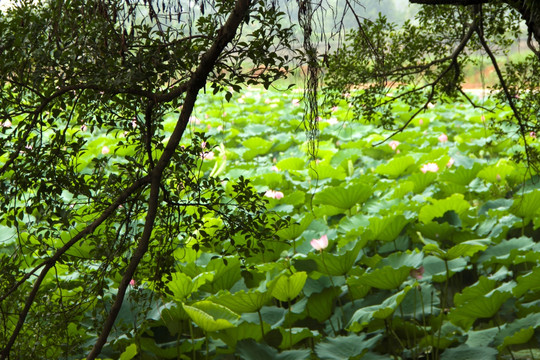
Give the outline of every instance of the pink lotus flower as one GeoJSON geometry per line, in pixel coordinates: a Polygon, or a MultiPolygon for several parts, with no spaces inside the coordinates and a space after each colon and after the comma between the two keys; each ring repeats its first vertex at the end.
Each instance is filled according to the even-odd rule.
{"type": "Polygon", "coordinates": [[[420,170],[424,173],[429,172],[437,172],[439,169],[438,165],[435,163],[426,163],[428,164],[424,164],[420,170]]]}
{"type": "Polygon", "coordinates": [[[298,99],[293,99],[291,103],[292,103],[292,105],[296,107],[297,106],[299,106],[300,102],[300,100],[298,99]]]}
{"type": "Polygon", "coordinates": [[[323,235],[321,238],[317,239],[312,239],[310,243],[312,247],[316,250],[322,251],[323,250],[328,247],[328,240],[327,235],[323,235]]]}
{"type": "Polygon", "coordinates": [[[86,130],[87,132],[87,125],[85,124],[84,123],[81,127],[81,131],[85,132],[86,130]]]}
{"type": "Polygon", "coordinates": [[[455,161],[453,158],[450,158],[447,164],[445,165],[449,168],[452,167],[455,161]]]}
{"type": "Polygon", "coordinates": [[[275,172],[279,172],[279,168],[278,167],[274,165],[274,166],[271,167],[271,170],[275,172]]]}
{"type": "Polygon", "coordinates": [[[338,122],[337,118],[333,117],[329,119],[328,118],[327,123],[330,123],[328,124],[332,125],[338,124],[338,122]]]}
{"type": "Polygon", "coordinates": [[[10,120],[6,120],[3,124],[2,122],[2,127],[9,128],[12,126],[12,122],[10,120]]]}
{"type": "Polygon", "coordinates": [[[443,143],[448,141],[448,139],[447,135],[443,133],[444,134],[441,134],[438,138],[439,142],[443,143]]]}
{"type": "Polygon", "coordinates": [[[424,268],[425,267],[421,266],[417,269],[412,269],[410,272],[410,276],[418,280],[422,279],[423,278],[424,268]]]}
{"type": "Polygon", "coordinates": [[[102,150],[101,151],[102,154],[104,155],[109,153],[110,151],[110,150],[107,146],[103,146],[102,150]]]}
{"type": "Polygon", "coordinates": [[[388,144],[392,149],[393,150],[395,151],[400,144],[400,142],[395,140],[393,140],[388,143],[388,144]]]}
{"type": "Polygon", "coordinates": [[[200,155],[203,160],[213,160],[215,156],[214,152],[210,151],[208,152],[204,152],[200,155]]]}
{"type": "Polygon", "coordinates": [[[278,191],[271,190],[267,190],[264,195],[266,197],[276,199],[280,199],[284,197],[284,195],[282,192],[278,191]]]}
{"type": "Polygon", "coordinates": [[[537,137],[535,132],[533,131],[532,130],[529,134],[530,137],[532,138],[536,138],[537,137]]]}
{"type": "Polygon", "coordinates": [[[131,279],[129,283],[130,286],[135,286],[136,285],[136,281],[133,279],[131,279]]]}

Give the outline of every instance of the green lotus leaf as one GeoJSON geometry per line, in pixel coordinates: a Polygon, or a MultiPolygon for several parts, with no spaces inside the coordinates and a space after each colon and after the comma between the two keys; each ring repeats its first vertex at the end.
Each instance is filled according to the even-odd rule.
{"type": "Polygon", "coordinates": [[[531,327],[526,328],[521,328],[511,335],[504,337],[502,344],[496,348],[501,352],[509,346],[513,345],[526,344],[532,337],[534,333],[534,329],[531,327]]]}
{"type": "Polygon", "coordinates": [[[534,333],[534,330],[540,327],[540,313],[531,313],[525,317],[516,320],[511,323],[507,323],[500,331],[498,331],[495,337],[495,343],[500,352],[510,345],[524,344],[528,342],[534,333]]]}
{"type": "Polygon", "coordinates": [[[424,223],[427,223],[431,221],[435,218],[442,217],[445,213],[449,211],[453,211],[458,214],[461,214],[470,208],[470,204],[465,200],[463,194],[454,194],[446,199],[438,200],[432,200],[432,204],[423,206],[420,210],[418,217],[419,220],[424,223]]]}
{"type": "Polygon", "coordinates": [[[373,217],[369,219],[370,224],[369,228],[372,234],[373,240],[377,240],[384,241],[388,242],[393,241],[399,236],[403,229],[410,221],[402,215],[392,215],[381,218],[377,217],[373,217]]]}
{"type": "Polygon", "coordinates": [[[311,358],[311,352],[309,349],[295,350],[289,350],[278,353],[278,350],[266,344],[256,342],[252,339],[246,339],[237,343],[236,354],[245,360],[306,360],[311,358]]]}
{"type": "Polygon", "coordinates": [[[478,177],[492,183],[500,182],[505,180],[507,176],[511,174],[516,171],[516,166],[512,165],[500,161],[496,164],[484,167],[482,170],[478,172],[477,177],[478,177]]]}
{"type": "Polygon", "coordinates": [[[243,290],[236,292],[232,294],[227,291],[213,299],[214,302],[224,306],[237,313],[242,313],[255,312],[259,310],[272,299],[272,294],[271,289],[263,292],[256,290],[245,291],[243,290]]]}
{"type": "Polygon", "coordinates": [[[198,275],[193,279],[183,273],[177,272],[172,275],[172,280],[166,285],[172,292],[176,301],[182,301],[194,292],[198,290],[199,287],[205,283],[213,280],[215,274],[206,272],[198,275]]]}
{"type": "Polygon", "coordinates": [[[263,155],[269,152],[272,147],[273,143],[267,140],[257,136],[255,136],[247,139],[242,142],[243,146],[250,149],[244,153],[244,157],[246,160],[250,160],[259,155],[263,155]]]}
{"type": "Polygon", "coordinates": [[[417,268],[421,266],[424,257],[423,253],[417,250],[412,251],[408,250],[403,252],[402,251],[398,251],[391,254],[385,258],[383,258],[375,265],[380,268],[386,266],[390,266],[396,269],[403,267],[413,268],[417,268]]]}
{"type": "Polygon", "coordinates": [[[310,178],[315,179],[330,179],[343,180],[347,177],[345,170],[341,167],[334,168],[330,165],[326,164],[319,164],[309,169],[309,174],[310,178]]]}
{"type": "Polygon", "coordinates": [[[452,260],[461,257],[468,256],[472,256],[479,251],[483,251],[490,245],[491,241],[488,239],[477,239],[475,240],[470,240],[466,241],[454,246],[448,250],[444,258],[444,259],[448,260],[452,260]]]}
{"type": "Polygon", "coordinates": [[[498,244],[491,246],[487,249],[478,258],[478,262],[481,263],[489,262],[490,263],[501,263],[506,265],[510,265],[512,261],[518,253],[525,252],[532,248],[535,244],[531,238],[527,237],[520,237],[502,241],[498,244]]]}
{"type": "Polygon", "coordinates": [[[416,163],[415,159],[410,156],[403,156],[399,157],[395,157],[388,162],[380,165],[375,169],[375,173],[386,176],[389,178],[395,179],[405,173],[407,169],[416,163]]]}
{"type": "Polygon", "coordinates": [[[322,323],[328,319],[333,314],[334,308],[334,302],[337,296],[341,295],[341,290],[337,288],[325,288],[322,292],[314,293],[309,296],[307,305],[306,306],[307,311],[311,317],[322,323]]]}
{"type": "Polygon", "coordinates": [[[327,338],[322,342],[316,345],[315,349],[318,359],[331,360],[337,360],[357,358],[372,348],[381,340],[382,336],[381,334],[375,336],[367,340],[365,334],[352,334],[347,336],[339,336],[332,338],[327,338]]]}
{"type": "Polygon", "coordinates": [[[363,298],[368,294],[371,287],[367,285],[364,284],[360,278],[360,277],[353,276],[349,276],[346,281],[349,289],[349,292],[353,299],[359,299],[363,298]]]}
{"type": "Polygon", "coordinates": [[[299,295],[303,288],[307,278],[307,272],[297,272],[289,276],[287,275],[283,275],[278,278],[273,286],[272,296],[283,302],[287,302],[295,298],[299,295]]]}
{"type": "Polygon", "coordinates": [[[371,196],[373,191],[371,186],[367,184],[355,184],[348,187],[338,186],[340,187],[328,187],[319,192],[315,195],[313,200],[314,204],[319,204],[330,205],[338,208],[347,210],[358,204],[362,204],[371,196]]]}
{"type": "Polygon", "coordinates": [[[316,262],[318,271],[322,273],[334,276],[345,275],[350,271],[354,264],[360,251],[366,245],[367,239],[358,240],[356,244],[352,249],[343,251],[338,254],[334,254],[326,252],[320,253],[316,253],[312,252],[308,254],[308,258],[313,260],[316,262]]]}
{"type": "Polygon", "coordinates": [[[280,170],[293,170],[297,171],[301,170],[305,170],[305,160],[300,158],[296,158],[295,157],[291,158],[287,158],[280,161],[276,163],[276,167],[280,170]]]}
{"type": "Polygon", "coordinates": [[[398,288],[408,277],[410,274],[411,267],[405,267],[407,266],[396,269],[391,266],[386,266],[382,268],[376,269],[371,272],[363,274],[359,279],[362,284],[379,289],[389,290],[398,288]]]}
{"type": "Polygon", "coordinates": [[[161,318],[172,335],[179,333],[182,329],[182,321],[189,319],[189,315],[186,312],[183,307],[175,304],[166,304],[161,311],[161,318]]]}
{"type": "Polygon", "coordinates": [[[183,308],[195,324],[207,332],[212,332],[234,327],[240,316],[224,306],[205,300],[193,304],[190,306],[183,303],[183,308]]]}
{"type": "MultiPolygon", "coordinates": [[[[263,336],[261,332],[261,325],[256,323],[242,322],[238,326],[222,330],[216,335],[233,351],[239,341],[246,339],[252,339],[258,342],[262,340],[263,336]]],[[[268,333],[271,329],[270,325],[266,323],[263,323],[264,334],[268,333]]]]}
{"type": "Polygon", "coordinates": [[[463,258],[459,258],[448,261],[445,265],[445,261],[439,257],[433,256],[426,256],[423,261],[424,271],[423,278],[435,282],[445,282],[448,278],[452,277],[455,273],[463,271],[467,265],[467,261],[463,258]],[[446,264],[448,267],[448,271],[447,273],[446,264]]]}
{"type": "Polygon", "coordinates": [[[279,330],[281,333],[283,339],[279,347],[281,349],[291,349],[294,345],[307,338],[314,338],[320,334],[315,330],[311,330],[305,327],[294,327],[290,329],[284,327],[280,327],[279,330]]]}
{"type": "Polygon", "coordinates": [[[449,319],[455,324],[468,331],[476,319],[481,318],[491,318],[498,312],[503,303],[513,296],[511,292],[494,290],[482,296],[478,296],[464,303],[458,305],[458,301],[456,301],[456,308],[449,314],[449,319]]]}
{"type": "Polygon", "coordinates": [[[514,202],[510,209],[510,212],[518,217],[523,219],[527,222],[536,216],[540,208],[539,206],[540,202],[540,190],[537,190],[530,192],[514,198],[514,202]]]}
{"type": "Polygon", "coordinates": [[[241,271],[240,260],[236,257],[226,257],[227,263],[226,265],[221,258],[211,259],[205,269],[209,272],[214,272],[214,277],[212,281],[204,284],[199,288],[203,291],[214,293],[220,290],[229,290],[237,281],[241,279],[241,271]]]}
{"type": "Polygon", "coordinates": [[[540,287],[540,267],[535,267],[532,271],[524,275],[518,276],[517,280],[517,284],[513,290],[514,295],[519,298],[524,294],[530,290],[538,290],[540,287]]]}
{"type": "Polygon", "coordinates": [[[485,276],[481,276],[478,281],[473,285],[465,288],[462,292],[455,295],[454,300],[457,307],[468,302],[472,301],[489,293],[495,289],[496,284],[496,280],[486,278],[485,276]]]}
{"type": "Polygon", "coordinates": [[[311,213],[307,213],[299,222],[292,223],[286,228],[282,229],[277,232],[277,235],[283,239],[288,240],[293,240],[301,236],[314,219],[313,215],[311,213]]]}
{"type": "Polygon", "coordinates": [[[441,360],[457,360],[455,359],[464,360],[496,360],[498,353],[495,349],[487,347],[470,347],[466,345],[462,345],[455,348],[450,348],[445,350],[441,356],[441,360]]]}
{"type": "Polygon", "coordinates": [[[411,288],[411,286],[407,286],[402,290],[384,300],[381,304],[365,307],[358,310],[354,313],[348,325],[348,330],[355,332],[361,331],[364,327],[373,321],[373,319],[385,319],[392,315],[401,303],[411,288]]]}
{"type": "Polygon", "coordinates": [[[137,346],[136,344],[132,344],[128,346],[127,346],[124,352],[120,355],[119,360],[130,360],[134,358],[137,355],[138,351],[137,346]]]}
{"type": "Polygon", "coordinates": [[[434,183],[437,178],[437,173],[430,172],[424,173],[419,172],[417,173],[413,173],[408,179],[408,181],[411,181],[414,185],[414,190],[413,188],[414,193],[419,194],[423,192],[426,188],[434,183]]]}

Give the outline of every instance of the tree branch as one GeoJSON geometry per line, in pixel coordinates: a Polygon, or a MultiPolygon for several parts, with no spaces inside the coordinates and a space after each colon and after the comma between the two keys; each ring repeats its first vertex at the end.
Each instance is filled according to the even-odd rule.
{"type": "Polygon", "coordinates": [[[98,226],[102,224],[107,218],[111,216],[116,209],[128,199],[131,194],[146,184],[150,181],[150,176],[146,176],[133,183],[130,187],[123,191],[111,205],[103,212],[99,218],[95,220],[88,226],[69,241],[62,247],[56,251],[54,255],[40,264],[30,271],[21,279],[5,294],[0,299],[2,302],[21,285],[37,272],[40,268],[44,267],[34,285],[31,292],[28,296],[23,309],[19,315],[18,321],[8,342],[0,353],[0,359],[8,359],[12,347],[21,330],[43,280],[48,272],[65,253],[74,245],[86,236],[94,232],[98,226]]]}
{"type": "Polygon", "coordinates": [[[200,89],[204,86],[220,55],[228,44],[233,40],[241,23],[248,13],[251,5],[251,0],[237,0],[234,8],[223,27],[219,31],[217,37],[211,47],[202,57],[199,65],[189,81],[183,106],[176,126],[162,155],[151,173],[152,185],[148,205],[148,211],[142,236],[136,249],[126,269],[118,288],[117,295],[99,336],[92,350],[87,356],[87,360],[95,359],[100,353],[107,340],[108,336],[111,331],[124,299],[126,291],[139,263],[147,251],[158,211],[160,186],[163,172],[168,165],[179,144],[185,130],[186,129],[200,89]]]}

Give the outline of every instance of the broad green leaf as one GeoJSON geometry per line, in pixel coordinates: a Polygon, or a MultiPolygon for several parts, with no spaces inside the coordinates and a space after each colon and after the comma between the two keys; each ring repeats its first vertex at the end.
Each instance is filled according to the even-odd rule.
{"type": "Polygon", "coordinates": [[[297,272],[289,276],[287,275],[282,275],[277,279],[272,292],[272,296],[283,302],[287,302],[295,298],[299,295],[302,290],[307,278],[307,272],[297,272]]]}
{"type": "Polygon", "coordinates": [[[279,346],[280,349],[289,349],[299,342],[307,338],[313,338],[319,335],[317,331],[311,330],[306,327],[294,327],[290,330],[284,327],[280,327],[279,329],[282,335],[283,340],[279,346]]]}
{"type": "Polygon", "coordinates": [[[398,269],[395,269],[391,266],[385,266],[385,267],[374,270],[368,273],[363,274],[358,281],[366,286],[374,287],[375,288],[389,290],[398,288],[408,277],[410,274],[410,267],[402,267],[398,269]]]}
{"type": "Polygon", "coordinates": [[[205,300],[193,304],[190,306],[183,303],[183,308],[193,321],[206,332],[212,332],[234,327],[236,322],[241,317],[224,306],[205,300]]]}
{"type": "Polygon", "coordinates": [[[356,332],[360,331],[374,319],[385,319],[392,315],[397,308],[401,303],[406,295],[410,290],[412,286],[407,286],[402,290],[386,299],[379,305],[374,305],[362,308],[356,311],[353,315],[348,325],[348,330],[351,331],[356,332]]]}
{"type": "Polygon", "coordinates": [[[534,330],[540,327],[540,313],[531,313],[525,317],[515,320],[511,323],[507,323],[500,331],[498,331],[495,337],[495,343],[500,352],[510,345],[524,344],[528,342],[534,333],[534,330]]]}
{"type": "Polygon", "coordinates": [[[498,263],[502,263],[508,265],[510,265],[512,261],[518,253],[525,252],[532,248],[534,244],[533,240],[528,237],[520,237],[502,241],[498,244],[491,246],[487,249],[478,258],[479,263],[489,262],[498,263]]]}
{"type": "Polygon", "coordinates": [[[535,267],[532,271],[524,275],[518,276],[517,281],[517,286],[515,286],[513,290],[513,294],[518,298],[530,290],[532,291],[540,289],[540,267],[535,267]]]}
{"type": "Polygon", "coordinates": [[[293,240],[301,236],[314,219],[313,215],[311,213],[307,213],[301,220],[300,222],[291,223],[287,228],[282,229],[277,232],[277,235],[286,240],[293,240]]]}
{"type": "Polygon", "coordinates": [[[540,190],[536,190],[531,192],[530,192],[514,198],[514,202],[510,209],[511,213],[523,219],[527,222],[536,216],[540,208],[539,206],[540,202],[540,190]]]}
{"type": "Polygon", "coordinates": [[[532,337],[534,333],[534,329],[531,327],[526,328],[522,328],[517,331],[511,335],[504,337],[502,344],[496,348],[501,352],[509,346],[514,345],[524,344],[528,342],[532,337]]]}
{"type": "Polygon", "coordinates": [[[395,157],[387,163],[381,164],[375,169],[375,173],[383,175],[388,177],[394,179],[398,177],[404,173],[410,167],[416,163],[413,157],[409,156],[403,156],[399,157],[395,157]]]}
{"type": "Polygon", "coordinates": [[[286,158],[277,162],[276,167],[280,170],[304,170],[306,169],[305,164],[305,160],[300,158],[286,158]]]}
{"type": "Polygon", "coordinates": [[[207,282],[212,281],[214,274],[206,272],[198,275],[193,279],[183,273],[177,272],[172,275],[172,279],[168,284],[167,282],[167,287],[171,290],[174,296],[174,299],[181,302],[187,297],[196,291],[197,291],[200,286],[207,282]]]}
{"type": "Polygon", "coordinates": [[[214,277],[212,281],[201,285],[200,289],[207,292],[214,293],[220,290],[229,290],[237,281],[241,279],[241,271],[240,260],[236,257],[227,257],[227,266],[221,258],[211,259],[206,268],[206,272],[214,272],[214,277]]]}
{"type": "Polygon", "coordinates": [[[508,164],[500,161],[496,164],[484,167],[482,170],[478,172],[477,176],[480,178],[492,183],[497,183],[505,180],[507,176],[511,174],[516,171],[516,167],[514,165],[508,164]]]}
{"type": "Polygon", "coordinates": [[[272,299],[272,294],[271,289],[264,292],[257,290],[244,291],[244,290],[239,291],[232,294],[226,291],[213,299],[213,301],[224,306],[237,313],[255,312],[259,310],[272,299]]]}
{"type": "Polygon", "coordinates": [[[455,273],[463,271],[467,265],[467,261],[463,258],[459,258],[449,261],[445,265],[445,261],[439,257],[433,256],[426,256],[423,261],[424,270],[424,274],[423,276],[425,280],[430,280],[434,282],[445,282],[448,278],[452,277],[455,273]],[[447,264],[448,268],[449,272],[447,274],[446,268],[447,264]]]}
{"type": "Polygon", "coordinates": [[[330,360],[338,360],[356,358],[373,348],[381,339],[382,335],[380,334],[366,340],[366,334],[355,335],[357,334],[353,334],[346,336],[329,337],[315,346],[315,351],[319,359],[330,360]]]}
{"type": "Polygon", "coordinates": [[[440,200],[432,200],[432,205],[426,205],[422,207],[419,213],[418,217],[421,222],[426,223],[430,222],[435,218],[441,217],[448,211],[453,211],[457,213],[457,214],[461,214],[470,208],[470,204],[465,200],[463,194],[454,194],[446,199],[440,200]]]}
{"type": "MultiPolygon", "coordinates": [[[[219,332],[216,336],[224,342],[233,351],[239,341],[246,339],[252,339],[258,342],[262,340],[263,336],[261,332],[261,328],[260,324],[246,322],[242,322],[237,326],[230,328],[225,329],[219,332]]],[[[270,325],[263,322],[264,333],[267,334],[271,329],[270,325]]]]}
{"type": "Polygon", "coordinates": [[[448,260],[452,260],[458,258],[466,256],[472,256],[479,251],[485,250],[491,242],[489,239],[479,239],[473,240],[466,241],[454,246],[448,250],[444,258],[444,259],[448,260]]]}
{"type": "Polygon", "coordinates": [[[312,252],[308,254],[308,258],[313,260],[316,262],[318,271],[322,273],[334,276],[344,275],[348,273],[353,266],[360,251],[366,243],[367,239],[362,240],[358,240],[353,249],[342,251],[338,254],[329,253],[324,251],[321,253],[316,253],[312,252]]]}
{"type": "Polygon", "coordinates": [[[252,339],[246,339],[237,343],[236,354],[245,360],[305,360],[310,359],[311,353],[310,349],[294,350],[288,350],[280,353],[274,348],[268,345],[256,342],[252,339]]]}
{"type": "Polygon", "coordinates": [[[267,140],[257,136],[251,137],[244,141],[243,141],[242,145],[249,149],[249,150],[244,153],[244,158],[247,160],[253,159],[254,157],[259,155],[263,155],[269,152],[272,147],[273,143],[267,140]]]}
{"type": "Polygon", "coordinates": [[[341,167],[334,168],[330,165],[326,164],[319,164],[309,169],[309,174],[310,178],[315,179],[328,179],[343,180],[347,177],[345,170],[341,167]]]}
{"type": "Polygon", "coordinates": [[[138,353],[137,346],[136,344],[132,344],[128,346],[127,346],[124,352],[120,355],[119,359],[122,360],[130,360],[134,358],[137,354],[138,353]]]}
{"type": "Polygon", "coordinates": [[[446,349],[441,356],[441,360],[497,360],[498,351],[492,348],[486,347],[470,347],[466,345],[460,345],[459,347],[446,349]]]}
{"type": "Polygon", "coordinates": [[[328,187],[314,195],[314,204],[321,204],[330,205],[338,208],[347,210],[358,204],[363,204],[372,194],[372,186],[365,184],[355,184],[348,187],[338,186],[340,187],[328,187]]]}
{"type": "Polygon", "coordinates": [[[309,296],[307,306],[306,304],[306,309],[311,317],[322,323],[328,319],[332,315],[334,308],[334,302],[337,296],[341,295],[341,290],[337,288],[325,288],[322,292],[314,293],[309,296]]]}
{"type": "Polygon", "coordinates": [[[393,241],[399,236],[403,229],[410,221],[402,215],[390,215],[382,218],[376,217],[371,217],[369,220],[370,224],[369,229],[371,232],[373,240],[378,240],[388,242],[393,241]]]}

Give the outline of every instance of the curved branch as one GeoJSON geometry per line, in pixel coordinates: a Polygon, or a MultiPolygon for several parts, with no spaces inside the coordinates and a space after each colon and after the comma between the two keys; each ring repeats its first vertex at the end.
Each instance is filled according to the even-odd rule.
{"type": "MultiPolygon", "coordinates": [[[[418,91],[431,86],[431,90],[425,102],[423,107],[419,108],[403,125],[381,141],[373,144],[373,146],[377,146],[387,141],[405,129],[421,112],[425,110],[435,95],[434,90],[435,87],[443,78],[455,65],[458,57],[464,49],[478,27],[479,19],[477,16],[469,27],[467,32],[453,52],[450,56],[445,58],[452,61],[445,70],[441,72],[437,78],[432,82],[412,91],[405,93],[406,94],[418,91]]],[[[392,99],[392,101],[404,95],[403,94],[392,99]]]]}
{"type": "Polygon", "coordinates": [[[133,183],[130,187],[123,191],[109,207],[103,212],[99,218],[95,220],[88,226],[69,241],[65,245],[58,249],[54,255],[37,266],[29,272],[20,280],[5,294],[0,299],[2,302],[21,285],[37,272],[40,268],[44,267],[38,278],[34,284],[23,309],[19,315],[18,321],[8,342],[0,353],[0,359],[8,359],[12,347],[21,330],[43,280],[49,271],[71,247],[86,236],[94,232],[105,220],[111,216],[118,207],[122,204],[137,190],[146,184],[150,182],[150,176],[146,176],[133,183]]]}
{"type": "Polygon", "coordinates": [[[117,295],[103,326],[102,331],[88,356],[87,360],[95,359],[100,353],[107,340],[108,336],[111,331],[124,299],[126,291],[138,265],[148,249],[159,204],[159,195],[162,173],[169,164],[171,159],[179,144],[191,116],[199,91],[205,84],[209,74],[213,70],[219,56],[225,48],[234,38],[241,23],[248,13],[251,5],[251,0],[237,0],[233,10],[223,27],[219,30],[218,35],[212,46],[202,57],[199,65],[189,81],[184,103],[176,126],[162,155],[150,175],[152,180],[146,220],[142,236],[136,249],[126,269],[118,288],[117,295]]]}

